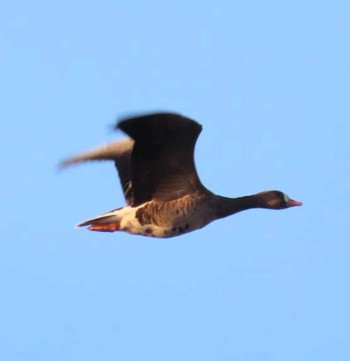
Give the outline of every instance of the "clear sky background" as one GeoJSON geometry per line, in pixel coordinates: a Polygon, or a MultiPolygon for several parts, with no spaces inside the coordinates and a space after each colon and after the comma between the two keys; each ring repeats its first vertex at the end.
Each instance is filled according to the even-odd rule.
{"type": "Polygon", "coordinates": [[[294,361],[327,360],[348,361],[350,357],[350,247],[349,216],[350,168],[350,5],[349,1],[141,1],[54,1],[4,1],[0,6],[1,187],[0,230],[0,360],[213,361],[294,361]],[[63,157],[123,136],[110,130],[119,115],[152,110],[172,110],[196,119],[204,126],[196,150],[197,168],[203,183],[215,193],[234,197],[276,188],[303,202],[303,206],[282,211],[252,210],[215,222],[203,229],[177,238],[161,240],[119,233],[107,234],[74,229],[75,223],[125,204],[113,165],[109,163],[84,165],[65,171],[58,171],[56,165],[63,157]]]}

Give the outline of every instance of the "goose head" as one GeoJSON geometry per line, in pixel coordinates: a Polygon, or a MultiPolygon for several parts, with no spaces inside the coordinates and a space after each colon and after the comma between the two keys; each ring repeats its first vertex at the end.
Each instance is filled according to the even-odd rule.
{"type": "Polygon", "coordinates": [[[289,196],[282,192],[277,190],[272,190],[270,191],[264,191],[257,194],[258,197],[264,208],[274,209],[278,210],[296,206],[301,206],[302,204],[301,202],[291,199],[289,196]]]}

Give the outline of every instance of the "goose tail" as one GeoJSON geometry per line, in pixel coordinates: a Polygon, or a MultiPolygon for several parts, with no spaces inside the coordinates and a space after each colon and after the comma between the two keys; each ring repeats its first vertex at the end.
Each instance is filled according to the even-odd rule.
{"type": "Polygon", "coordinates": [[[78,228],[82,227],[86,227],[90,230],[92,231],[109,232],[114,232],[119,230],[120,228],[121,218],[117,213],[118,209],[103,214],[91,219],[84,221],[74,226],[78,228]]]}

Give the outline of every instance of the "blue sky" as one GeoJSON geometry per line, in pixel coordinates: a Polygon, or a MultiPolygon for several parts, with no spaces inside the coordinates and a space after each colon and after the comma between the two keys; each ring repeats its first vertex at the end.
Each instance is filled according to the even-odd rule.
{"type": "Polygon", "coordinates": [[[0,272],[0,360],[46,360],[190,361],[350,360],[349,212],[350,56],[350,6],[348,1],[213,1],[57,2],[35,1],[4,2],[0,7],[0,84],[2,131],[1,143],[0,272]],[[106,234],[73,229],[77,222],[125,204],[112,163],[92,164],[61,172],[55,166],[64,156],[122,137],[110,129],[119,115],[152,110],[173,110],[197,119],[204,126],[196,150],[197,168],[203,183],[215,193],[234,197],[276,188],[303,202],[304,206],[283,211],[251,210],[213,223],[203,229],[178,238],[159,240],[120,233],[106,234]]]}

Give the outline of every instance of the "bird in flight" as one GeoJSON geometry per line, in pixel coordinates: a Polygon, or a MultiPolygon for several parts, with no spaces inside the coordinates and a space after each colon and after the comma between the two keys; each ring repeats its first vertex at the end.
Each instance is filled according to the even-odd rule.
{"type": "Polygon", "coordinates": [[[301,206],[303,204],[290,198],[284,193],[276,190],[265,191],[252,195],[235,198],[230,198],[217,195],[208,190],[201,182],[198,176],[194,161],[194,150],[197,139],[203,127],[194,120],[175,113],[154,113],[121,119],[115,127],[124,132],[128,137],[118,141],[90,150],[67,159],[60,163],[60,167],[65,167],[78,163],[89,161],[110,160],[114,162],[117,169],[127,205],[83,222],[76,226],[81,227],[87,226],[89,230],[106,232],[123,231],[139,235],[164,238],[176,236],[196,230],[205,226],[212,221],[252,208],[262,208],[279,210],[295,206],[301,206]]]}

